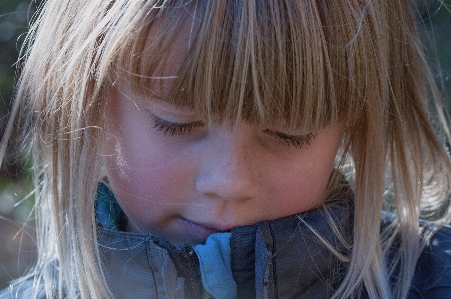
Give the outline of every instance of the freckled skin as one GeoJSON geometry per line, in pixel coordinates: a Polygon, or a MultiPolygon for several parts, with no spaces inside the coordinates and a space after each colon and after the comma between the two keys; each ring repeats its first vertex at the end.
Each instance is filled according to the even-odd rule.
{"type": "Polygon", "coordinates": [[[105,160],[108,177],[115,196],[129,219],[131,230],[154,233],[164,237],[175,245],[185,242],[195,244],[203,241],[212,230],[228,230],[236,226],[253,224],[260,221],[280,218],[311,209],[320,205],[342,136],[342,125],[334,125],[323,130],[307,145],[302,148],[287,146],[272,136],[262,133],[262,129],[243,122],[236,131],[217,123],[210,129],[196,128],[186,135],[169,135],[155,129],[147,107],[151,102],[151,111],[177,122],[190,122],[196,116],[180,114],[176,108],[152,99],[137,99],[126,85],[122,85],[119,92],[113,91],[109,99],[107,115],[107,129],[109,136],[105,142],[105,160]]]}
{"type": "MultiPolygon", "coordinates": [[[[106,112],[107,134],[103,151],[108,178],[114,194],[129,219],[129,229],[133,231],[148,232],[162,236],[175,245],[185,242],[195,244],[202,242],[211,232],[229,230],[234,227],[287,216],[317,207],[321,202],[343,134],[343,125],[336,124],[324,129],[307,145],[301,148],[288,146],[275,137],[264,133],[266,129],[285,132],[279,128],[261,128],[244,122],[235,130],[217,123],[211,127],[194,127],[189,134],[176,134],[172,136],[154,128],[153,114],[168,122],[184,123],[202,120],[192,113],[151,98],[139,98],[130,91],[125,79],[110,90],[106,112]]],[[[157,69],[154,75],[164,77],[175,76],[185,57],[189,31],[181,33],[164,69],[157,69]]],[[[161,85],[162,95],[171,85],[172,79],[165,79],[161,85]]],[[[149,40],[155,33],[155,29],[150,29],[149,40]]]]}

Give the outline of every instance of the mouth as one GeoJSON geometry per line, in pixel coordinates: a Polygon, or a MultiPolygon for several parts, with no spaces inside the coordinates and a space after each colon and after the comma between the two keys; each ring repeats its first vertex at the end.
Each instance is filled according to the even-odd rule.
{"type": "Polygon", "coordinates": [[[211,234],[226,231],[219,228],[214,227],[214,226],[197,223],[194,222],[186,219],[180,216],[179,220],[182,225],[186,227],[187,231],[195,235],[201,239],[206,240],[211,234]]]}

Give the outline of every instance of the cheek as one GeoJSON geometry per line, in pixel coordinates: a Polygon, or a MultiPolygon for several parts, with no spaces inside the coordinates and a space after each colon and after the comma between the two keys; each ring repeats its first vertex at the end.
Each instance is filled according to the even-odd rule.
{"type": "Polygon", "coordinates": [[[164,150],[138,143],[127,143],[122,139],[116,143],[116,148],[115,153],[106,158],[106,164],[110,180],[114,187],[119,187],[132,194],[137,193],[147,193],[147,197],[156,192],[171,190],[170,186],[178,180],[178,173],[184,169],[180,167],[179,160],[175,157],[170,157],[164,150]]]}
{"type": "Polygon", "coordinates": [[[190,178],[195,177],[192,173],[194,168],[193,163],[188,164],[185,156],[174,147],[169,148],[162,142],[158,142],[158,136],[154,138],[147,136],[136,136],[131,130],[128,134],[119,134],[111,146],[115,148],[114,153],[106,156],[105,160],[109,181],[117,198],[127,215],[136,215],[141,219],[153,219],[158,220],[177,210],[192,185],[190,178]]]}
{"type": "Polygon", "coordinates": [[[321,205],[334,163],[335,155],[334,147],[333,149],[320,153],[303,153],[302,157],[292,160],[298,163],[288,162],[284,163],[284,167],[272,167],[278,171],[272,171],[271,182],[266,183],[273,187],[270,189],[272,200],[278,203],[273,205],[276,218],[313,209],[321,205]]]}
{"type": "Polygon", "coordinates": [[[274,208],[283,216],[310,210],[320,205],[322,201],[325,188],[326,188],[330,173],[330,169],[327,173],[320,173],[316,171],[310,172],[305,170],[301,173],[291,172],[292,176],[287,177],[287,174],[282,175],[274,180],[278,183],[274,183],[274,199],[278,204],[274,205],[274,208]]]}
{"type": "Polygon", "coordinates": [[[124,116],[120,114],[115,118],[116,122],[110,123],[109,130],[109,137],[105,142],[104,158],[110,182],[113,187],[132,193],[155,186],[152,182],[158,180],[168,172],[171,172],[171,167],[174,163],[172,158],[168,157],[168,151],[162,147],[155,133],[151,131],[147,118],[137,112],[133,113],[129,113],[124,116]]]}

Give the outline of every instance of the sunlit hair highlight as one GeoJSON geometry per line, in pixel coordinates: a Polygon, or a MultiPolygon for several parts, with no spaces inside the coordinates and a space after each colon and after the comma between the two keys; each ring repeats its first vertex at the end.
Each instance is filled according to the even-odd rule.
{"type": "MultiPolygon", "coordinates": [[[[46,0],[30,32],[19,64],[23,65],[12,118],[5,140],[9,139],[17,123],[34,160],[40,257],[35,270],[46,283],[47,296],[52,297],[109,298],[110,293],[103,279],[101,261],[96,243],[96,226],[93,201],[102,172],[101,146],[105,136],[105,114],[110,88],[125,79],[137,96],[158,98],[173,104],[191,108],[201,117],[211,122],[224,122],[234,126],[243,121],[265,125],[277,125],[313,133],[337,122],[345,124],[345,134],[337,167],[346,172],[355,193],[354,212],[354,240],[351,254],[340,259],[349,261],[347,273],[333,298],[357,298],[364,287],[370,298],[406,298],[415,265],[421,250],[420,235],[431,236],[417,223],[420,215],[433,215],[437,225],[449,222],[449,177],[451,170],[449,158],[430,121],[432,117],[428,111],[431,101],[442,111],[417,31],[416,13],[411,2],[406,0],[345,0],[341,1],[243,0],[188,1],[184,0],[151,1],[123,0],[46,0]],[[158,75],[169,63],[171,50],[182,45],[177,41],[181,32],[187,32],[186,57],[177,73],[167,77],[158,75]],[[385,200],[391,204],[398,218],[390,225],[381,227],[381,213],[385,200]],[[387,253],[394,246],[399,246],[395,260],[386,266],[387,253]],[[167,79],[173,84],[166,94],[157,91],[167,79]],[[389,281],[389,273],[398,273],[393,293],[389,281]]],[[[336,189],[340,181],[334,177],[325,195],[336,189]]],[[[446,128],[443,117],[439,123],[446,128]]]]}
{"type": "MultiPolygon", "coordinates": [[[[288,2],[255,3],[251,1],[208,1],[203,3],[191,2],[187,5],[170,5],[160,13],[163,21],[149,46],[145,48],[143,43],[153,23],[144,19],[137,25],[143,32],[138,34],[118,52],[116,74],[123,74],[125,69],[128,80],[137,94],[144,97],[155,96],[155,85],[166,78],[156,79],[154,72],[170,58],[166,53],[170,52],[178,33],[194,29],[186,58],[169,93],[160,96],[173,104],[190,107],[206,119],[234,124],[242,120],[259,123],[281,123],[293,128],[301,128],[315,132],[337,121],[357,118],[347,113],[351,107],[363,102],[356,96],[341,96],[346,89],[357,93],[355,87],[348,88],[352,83],[338,76],[330,61],[331,52],[325,38],[324,26],[318,6],[312,2],[288,2]],[[349,86],[337,91],[337,81],[349,86]]],[[[343,74],[348,73],[346,50],[336,49],[332,55],[340,55],[342,62],[339,71],[343,74]]],[[[351,41],[358,30],[357,24],[355,30],[342,39],[351,41]]]]}

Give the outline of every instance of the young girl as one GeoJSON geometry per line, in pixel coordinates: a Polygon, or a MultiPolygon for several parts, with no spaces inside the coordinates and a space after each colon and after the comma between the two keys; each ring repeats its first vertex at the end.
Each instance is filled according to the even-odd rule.
{"type": "Polygon", "coordinates": [[[416,29],[417,12],[410,1],[396,0],[293,1],[289,0],[146,0],[46,0],[42,6],[27,39],[20,62],[23,66],[10,125],[3,142],[3,153],[15,129],[33,157],[39,257],[30,274],[1,293],[0,298],[284,298],[447,298],[451,296],[451,241],[449,191],[451,163],[441,137],[450,137],[416,29]],[[434,120],[428,109],[435,107],[440,117],[434,120]]]}

